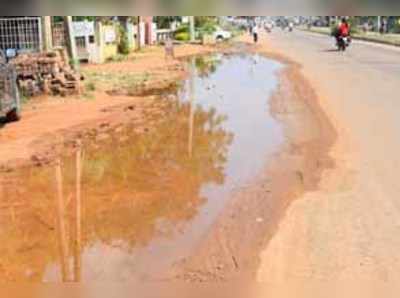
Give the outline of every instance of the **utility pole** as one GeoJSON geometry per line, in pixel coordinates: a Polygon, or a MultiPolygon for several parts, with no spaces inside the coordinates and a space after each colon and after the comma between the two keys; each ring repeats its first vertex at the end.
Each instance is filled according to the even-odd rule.
{"type": "Polygon", "coordinates": [[[141,48],[141,25],[140,27],[141,23],[141,18],[139,15],[137,18],[137,50],[140,50],[141,48]]]}
{"type": "Polygon", "coordinates": [[[79,66],[79,62],[77,54],[75,38],[74,36],[73,29],[72,16],[65,16],[64,18],[64,22],[65,28],[68,51],[71,59],[71,63],[72,67],[76,70],[79,66]]]}
{"type": "Polygon", "coordinates": [[[95,41],[97,49],[96,62],[97,63],[102,63],[104,59],[103,53],[104,45],[104,37],[102,33],[103,31],[102,26],[102,22],[100,17],[96,17],[95,20],[95,41]]]}
{"type": "Polygon", "coordinates": [[[193,16],[189,16],[190,32],[190,41],[193,42],[195,41],[195,17],[193,16]]]}
{"type": "Polygon", "coordinates": [[[42,22],[43,42],[43,47],[44,51],[48,51],[52,50],[52,33],[51,20],[51,16],[43,16],[42,18],[42,22]]]}
{"type": "Polygon", "coordinates": [[[377,16],[377,30],[379,33],[381,26],[381,21],[382,23],[381,16],[377,16]]]}

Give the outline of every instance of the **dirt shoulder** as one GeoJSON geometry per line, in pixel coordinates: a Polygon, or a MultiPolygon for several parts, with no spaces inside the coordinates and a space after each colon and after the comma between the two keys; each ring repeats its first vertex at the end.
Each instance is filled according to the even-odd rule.
{"type": "Polygon", "coordinates": [[[209,53],[218,49],[214,47],[197,45],[182,45],[175,48],[176,59],[165,59],[163,47],[148,47],[122,61],[109,62],[101,65],[94,65],[82,66],[82,71],[87,78],[84,82],[85,88],[81,95],[70,97],[50,97],[32,98],[23,108],[22,121],[8,124],[0,128],[0,169],[4,171],[23,165],[46,163],[56,154],[57,147],[70,142],[86,133],[93,133],[101,128],[115,126],[122,122],[127,121],[137,123],[138,129],[145,129],[148,124],[145,120],[160,113],[158,95],[164,90],[172,87],[187,75],[180,58],[192,55],[209,53]]]}

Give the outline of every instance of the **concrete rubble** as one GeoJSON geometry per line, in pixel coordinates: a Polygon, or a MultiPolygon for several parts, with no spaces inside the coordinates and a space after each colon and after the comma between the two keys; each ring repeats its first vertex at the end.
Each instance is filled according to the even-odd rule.
{"type": "Polygon", "coordinates": [[[15,66],[17,74],[18,82],[22,94],[29,97],[45,94],[66,96],[79,93],[80,87],[80,81],[84,79],[82,76],[71,68],[68,62],[68,56],[64,50],[58,50],[49,52],[29,54],[22,54],[15,58],[11,63],[15,66]]]}

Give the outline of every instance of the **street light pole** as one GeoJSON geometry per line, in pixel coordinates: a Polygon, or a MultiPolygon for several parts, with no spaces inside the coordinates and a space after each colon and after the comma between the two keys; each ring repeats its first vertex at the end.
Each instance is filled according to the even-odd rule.
{"type": "Polygon", "coordinates": [[[377,16],[377,26],[378,32],[380,30],[381,26],[381,16],[377,16]]]}

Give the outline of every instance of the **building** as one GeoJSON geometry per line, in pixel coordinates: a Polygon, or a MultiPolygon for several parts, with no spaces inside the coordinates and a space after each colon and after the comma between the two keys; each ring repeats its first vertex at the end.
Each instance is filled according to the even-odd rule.
{"type": "MultiPolygon", "coordinates": [[[[120,39],[120,24],[126,31],[129,47],[133,49],[137,47],[139,41],[141,46],[156,44],[157,40],[157,28],[152,16],[144,16],[142,17],[103,17],[99,18],[93,17],[75,19],[72,23],[72,35],[76,50],[77,59],[94,63],[101,63],[114,56],[118,53],[118,46],[120,39]],[[135,24],[131,21],[141,19],[139,26],[140,30],[140,34],[138,34],[138,24],[135,24]]],[[[67,32],[64,17],[39,16],[27,17],[5,17],[0,17],[0,50],[14,49],[18,53],[23,53],[38,52],[58,47],[67,47],[67,32]]]]}

